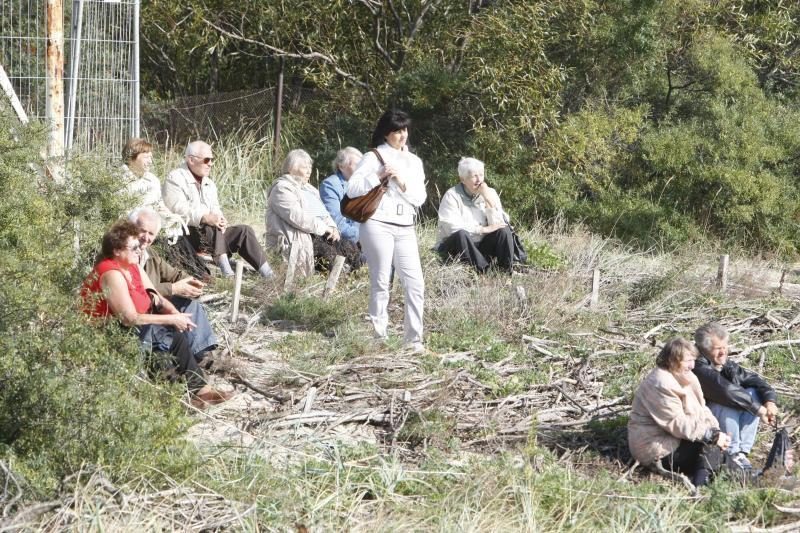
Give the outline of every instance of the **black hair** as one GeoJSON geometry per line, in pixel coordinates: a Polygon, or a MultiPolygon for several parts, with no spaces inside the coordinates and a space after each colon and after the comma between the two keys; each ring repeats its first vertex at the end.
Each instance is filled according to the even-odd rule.
{"type": "Polygon", "coordinates": [[[411,125],[411,120],[407,113],[399,110],[392,109],[385,112],[379,119],[372,136],[370,147],[374,148],[384,143],[386,136],[392,132],[407,128],[411,125]]]}

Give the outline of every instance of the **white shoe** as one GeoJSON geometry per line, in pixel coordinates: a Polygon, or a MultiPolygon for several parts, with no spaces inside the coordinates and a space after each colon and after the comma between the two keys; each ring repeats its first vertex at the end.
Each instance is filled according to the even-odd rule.
{"type": "Polygon", "coordinates": [[[404,345],[403,351],[412,355],[417,355],[424,354],[426,350],[422,342],[412,342],[404,345]]]}

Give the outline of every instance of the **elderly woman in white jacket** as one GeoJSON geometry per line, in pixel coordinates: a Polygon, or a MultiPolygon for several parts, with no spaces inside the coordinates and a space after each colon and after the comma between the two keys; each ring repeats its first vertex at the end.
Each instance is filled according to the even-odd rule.
{"type": "Polygon", "coordinates": [[[320,199],[318,190],[309,184],[313,162],[309,154],[301,149],[295,149],[288,153],[282,167],[282,175],[271,187],[268,193],[266,213],[266,246],[280,253],[285,261],[289,260],[292,248],[296,248],[295,274],[306,276],[314,273],[314,245],[312,236],[323,237],[332,242],[339,242],[340,236],[336,224],[325,208],[320,199]]]}
{"type": "Polygon", "coordinates": [[[154,146],[143,138],[130,138],[123,148],[123,160],[122,173],[126,192],[134,197],[137,201],[136,207],[149,207],[156,211],[161,219],[161,225],[170,243],[173,243],[188,230],[180,216],[173,214],[163,201],[161,181],[151,171],[153,159],[152,151],[154,146]]]}
{"type": "Polygon", "coordinates": [[[415,353],[424,352],[423,336],[424,282],[414,224],[417,208],[426,201],[425,178],[422,161],[408,150],[407,143],[410,118],[403,111],[389,110],[380,117],[370,143],[380,154],[386,164],[382,164],[374,152],[367,152],[349,180],[347,196],[353,198],[364,195],[384,179],[388,178],[388,187],[375,214],[360,227],[360,240],[370,272],[371,284],[369,315],[377,337],[387,337],[390,278],[392,265],[400,278],[405,291],[404,328],[405,348],[415,353]]]}
{"type": "Polygon", "coordinates": [[[442,198],[438,211],[438,238],[437,249],[443,256],[463,262],[472,266],[480,273],[486,272],[494,260],[499,268],[507,272],[511,272],[515,253],[514,236],[507,222],[508,217],[503,210],[498,193],[485,182],[485,170],[483,161],[473,158],[462,158],[458,166],[459,184],[449,189],[442,198]]]}

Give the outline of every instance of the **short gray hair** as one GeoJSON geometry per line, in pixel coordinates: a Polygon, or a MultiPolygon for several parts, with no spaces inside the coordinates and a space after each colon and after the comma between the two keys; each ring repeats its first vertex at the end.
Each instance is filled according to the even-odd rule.
{"type": "Polygon", "coordinates": [[[146,206],[141,206],[143,207],[138,207],[131,211],[128,216],[128,220],[138,226],[140,218],[144,217],[157,222],[159,230],[160,232],[161,226],[161,217],[156,211],[151,208],[146,206]]]}
{"type": "Polygon", "coordinates": [[[343,165],[352,158],[357,158],[360,160],[363,156],[362,152],[355,148],[350,146],[343,148],[338,151],[335,158],[332,163],[333,172],[337,172],[340,168],[343,165]]]}
{"type": "Polygon", "coordinates": [[[695,331],[694,336],[695,344],[702,355],[708,355],[711,350],[713,339],[723,340],[726,341],[729,339],[729,333],[723,326],[716,322],[710,322],[700,327],[695,331]]]}
{"type": "Polygon", "coordinates": [[[281,171],[283,175],[289,174],[293,175],[292,171],[296,169],[300,163],[305,162],[313,165],[313,160],[309,154],[303,149],[294,149],[288,153],[283,163],[281,171]]]}
{"type": "Polygon", "coordinates": [[[184,154],[185,157],[192,156],[197,156],[197,152],[200,147],[206,146],[210,149],[212,147],[205,142],[200,140],[196,140],[191,142],[187,144],[184,154]]]}
{"type": "Polygon", "coordinates": [[[462,157],[458,164],[458,172],[459,178],[465,178],[472,172],[480,171],[484,171],[485,167],[484,163],[476,158],[468,157],[462,157]]]}

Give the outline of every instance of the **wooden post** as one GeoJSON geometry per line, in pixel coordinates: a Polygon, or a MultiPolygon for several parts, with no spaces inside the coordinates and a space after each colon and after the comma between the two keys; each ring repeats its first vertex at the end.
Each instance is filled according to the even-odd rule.
{"type": "Polygon", "coordinates": [[[600,275],[600,271],[598,267],[593,270],[592,281],[592,286],[590,300],[590,308],[595,309],[599,302],[600,275]]]}
{"type": "Polygon", "coordinates": [[[721,292],[725,292],[727,289],[728,280],[729,260],[729,255],[725,254],[720,256],[719,261],[719,266],[718,270],[717,283],[719,288],[721,292]]]}
{"type": "Polygon", "coordinates": [[[336,286],[345,262],[345,257],[337,255],[334,260],[323,294],[323,299],[325,299],[332,293],[336,286]]]}
{"type": "Polygon", "coordinates": [[[783,293],[783,289],[786,278],[787,272],[788,274],[788,269],[785,267],[782,269],[778,293],[781,294],[783,293]]]}
{"type": "Polygon", "coordinates": [[[29,120],[25,111],[2,65],[0,65],[0,87],[9,99],[12,107],[16,114],[22,124],[27,124],[29,120]]]}
{"type": "Polygon", "coordinates": [[[238,320],[242,280],[243,276],[244,262],[240,260],[236,262],[234,294],[230,320],[233,324],[238,320]]]}
{"type": "Polygon", "coordinates": [[[292,243],[289,256],[286,275],[284,283],[284,292],[289,292],[293,287],[294,283],[294,279],[297,261],[297,257],[299,252],[299,247],[292,243]]]}
{"type": "Polygon", "coordinates": [[[285,58],[281,57],[279,61],[279,68],[275,100],[274,113],[274,161],[279,161],[281,128],[282,124],[282,111],[283,89],[285,58]]]}
{"type": "Polygon", "coordinates": [[[518,304],[524,306],[527,302],[527,296],[525,288],[521,285],[517,285],[515,288],[515,292],[518,304]]]}
{"type": "Polygon", "coordinates": [[[59,180],[63,177],[62,159],[64,155],[64,88],[63,80],[64,56],[63,6],[62,0],[46,0],[46,78],[47,82],[46,99],[46,115],[49,131],[47,147],[47,155],[49,159],[58,161],[51,161],[48,167],[50,174],[54,179],[59,180]]]}
{"type": "Polygon", "coordinates": [[[307,413],[311,412],[311,409],[317,393],[317,387],[310,387],[307,393],[304,404],[302,412],[307,413]]]}

